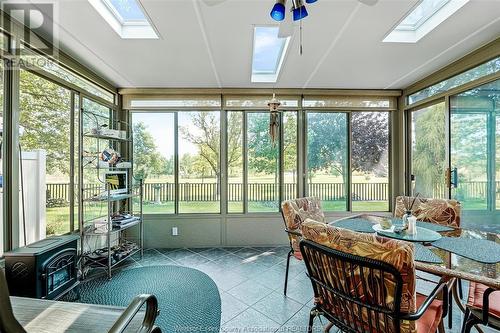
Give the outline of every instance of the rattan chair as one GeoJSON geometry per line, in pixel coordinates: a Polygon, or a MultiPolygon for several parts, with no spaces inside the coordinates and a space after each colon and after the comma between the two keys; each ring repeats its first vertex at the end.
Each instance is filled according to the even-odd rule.
{"type": "MultiPolygon", "coordinates": [[[[130,304],[117,318],[112,326],[107,332],[114,333],[129,332],[129,325],[145,304],[145,311],[140,315],[143,316],[142,323],[136,331],[138,333],[161,333],[160,329],[153,325],[158,314],[158,305],[156,297],[152,295],[139,295],[134,298],[130,304]]],[[[0,332],[5,333],[25,333],[27,332],[14,315],[4,271],[0,268],[0,332]]],[[[60,322],[61,318],[64,314],[56,313],[53,311],[44,311],[42,314],[36,317],[37,325],[43,325],[48,331],[55,322],[60,322]]],[[[95,322],[97,327],[102,326],[103,319],[102,316],[110,313],[109,308],[102,308],[103,314],[94,318],[83,318],[88,322],[95,322]]],[[[43,306],[46,304],[51,304],[50,301],[31,299],[25,299],[29,300],[30,308],[34,308],[37,303],[43,306]]],[[[98,310],[99,305],[87,305],[81,304],[82,310],[80,314],[82,317],[86,308],[94,306],[98,310]]],[[[71,322],[75,321],[74,315],[67,320],[71,322]]],[[[99,313],[99,311],[93,311],[93,313],[99,313]]]]}
{"type": "Polygon", "coordinates": [[[415,293],[415,276],[413,246],[407,243],[366,234],[362,234],[330,226],[323,226],[307,219],[302,228],[304,238],[300,243],[300,248],[314,292],[315,304],[310,313],[308,332],[312,332],[313,321],[316,316],[322,315],[343,332],[356,333],[376,332],[407,333],[433,333],[437,330],[444,333],[443,318],[446,314],[448,285],[443,281],[438,284],[428,297],[415,293]],[[436,298],[444,296],[442,301],[436,298]],[[382,257],[384,260],[373,259],[382,257]]]}

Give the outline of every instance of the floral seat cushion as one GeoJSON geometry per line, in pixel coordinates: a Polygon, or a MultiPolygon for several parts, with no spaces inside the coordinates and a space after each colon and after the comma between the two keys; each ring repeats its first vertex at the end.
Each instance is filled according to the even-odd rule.
{"type": "MultiPolygon", "coordinates": [[[[321,207],[321,202],[318,198],[312,197],[305,197],[284,201],[282,204],[282,212],[286,228],[292,232],[301,233],[301,224],[308,218],[324,223],[325,223],[325,217],[321,207]]],[[[295,258],[302,259],[299,247],[299,243],[301,239],[301,236],[289,233],[288,234],[295,258]]]]}
{"type": "MultiPolygon", "coordinates": [[[[421,198],[417,196],[412,211],[418,220],[458,228],[460,227],[461,211],[461,204],[457,200],[421,198]]],[[[396,201],[394,216],[401,219],[405,213],[404,201],[409,197],[397,196],[396,201]]],[[[409,199],[414,200],[411,196],[409,199]]]]}

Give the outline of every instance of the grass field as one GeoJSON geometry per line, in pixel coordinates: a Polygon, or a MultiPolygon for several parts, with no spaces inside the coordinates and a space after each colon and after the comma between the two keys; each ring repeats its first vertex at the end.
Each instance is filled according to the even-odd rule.
{"type": "MultiPolygon", "coordinates": [[[[57,208],[47,208],[46,212],[47,230],[47,234],[62,234],[70,231],[69,222],[69,218],[70,214],[69,207],[59,207],[57,208]]],[[[180,213],[219,213],[219,202],[180,202],[180,213]]],[[[174,202],[170,202],[159,205],[157,204],[143,204],[144,214],[172,214],[174,211],[174,202]]],[[[388,206],[387,202],[353,202],[353,211],[388,211],[388,206]]],[[[247,210],[252,213],[265,212],[277,212],[277,204],[250,202],[247,210]]],[[[326,211],[346,211],[346,205],[345,201],[323,201],[323,209],[326,211]]],[[[85,213],[86,219],[101,216],[106,214],[105,206],[99,206],[86,207],[85,213]]],[[[242,213],[242,202],[230,202],[228,208],[229,213],[242,213]]]]}

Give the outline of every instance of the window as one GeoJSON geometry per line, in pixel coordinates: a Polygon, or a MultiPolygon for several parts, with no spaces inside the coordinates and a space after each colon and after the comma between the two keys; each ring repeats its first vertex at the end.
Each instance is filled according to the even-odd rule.
{"type": "Polygon", "coordinates": [[[104,89],[90,81],[82,77],[77,75],[50,59],[42,55],[36,53],[28,48],[25,47],[22,51],[21,58],[21,64],[28,66],[35,66],[49,73],[78,87],[87,92],[111,103],[115,103],[115,95],[107,90],[104,89]]]}
{"type": "Polygon", "coordinates": [[[134,177],[144,179],[144,214],[201,213],[220,213],[220,179],[221,175],[220,158],[220,111],[185,111],[169,112],[155,111],[153,112],[132,112],[132,118],[134,141],[133,153],[134,169],[134,177]]]}
{"type": "Polygon", "coordinates": [[[46,236],[66,233],[70,231],[72,218],[70,206],[73,202],[69,191],[72,181],[70,177],[71,142],[71,132],[70,119],[72,119],[71,98],[70,91],[36,75],[26,71],[21,71],[20,86],[20,115],[19,128],[21,149],[22,191],[25,195],[20,198],[20,244],[29,244],[46,236]],[[23,236],[26,235],[26,243],[23,236]]]}
{"type": "Polygon", "coordinates": [[[412,194],[415,195],[419,192],[422,197],[437,198],[446,198],[448,194],[443,180],[443,176],[447,167],[446,156],[446,144],[440,144],[446,142],[446,111],[444,102],[440,102],[433,105],[423,108],[411,112],[411,154],[412,194]]]}
{"type": "Polygon", "coordinates": [[[175,114],[162,112],[134,112],[132,115],[132,122],[134,145],[133,157],[134,167],[134,177],[144,180],[144,193],[143,212],[146,214],[156,214],[160,213],[173,214],[175,211],[175,175],[174,171],[175,165],[175,128],[175,114]]]}
{"type": "Polygon", "coordinates": [[[283,118],[283,132],[284,130],[283,139],[284,139],[283,146],[283,161],[284,171],[283,169],[284,178],[283,182],[284,186],[283,200],[289,200],[297,197],[298,172],[297,169],[298,164],[297,151],[297,112],[292,111],[282,112],[283,118]]]}
{"type": "Polygon", "coordinates": [[[279,27],[276,26],[254,27],[253,55],[252,66],[252,73],[251,82],[277,82],[278,77],[284,60],[289,43],[291,37],[283,38],[279,38],[279,27]]]}
{"type": "Polygon", "coordinates": [[[353,211],[389,211],[389,187],[389,113],[385,112],[353,112],[351,116],[351,150],[352,154],[351,159],[351,176],[352,182],[351,186],[352,208],[353,211]]]}
{"type": "Polygon", "coordinates": [[[178,112],[178,137],[179,143],[178,147],[179,165],[179,213],[220,213],[220,112],[210,111],[190,111],[188,112],[178,112]]]}
{"type": "Polygon", "coordinates": [[[447,91],[460,86],[464,84],[480,78],[484,76],[496,73],[500,71],[500,56],[476,67],[454,76],[446,80],[444,80],[427,88],[421,90],[408,96],[408,104],[410,105],[425,99],[447,91]]]}
{"type": "Polygon", "coordinates": [[[134,175],[145,179],[145,191],[144,212],[148,214],[173,213],[220,213],[221,200],[225,200],[226,213],[278,213],[282,201],[305,195],[318,196],[323,202],[323,208],[327,211],[389,211],[389,111],[353,112],[350,117],[348,112],[318,111],[304,111],[307,123],[306,166],[299,158],[299,151],[305,151],[298,144],[300,131],[299,127],[300,111],[284,110],[280,112],[280,133],[275,143],[271,142],[269,135],[269,111],[250,110],[221,111],[226,134],[221,138],[220,111],[134,111],[132,115],[134,131],[134,175]],[[304,178],[298,172],[306,167],[307,189],[302,194],[297,191],[304,178]],[[226,166],[221,166],[221,152],[225,153],[226,166]],[[227,187],[221,192],[221,182],[227,187]],[[156,162],[151,161],[152,157],[158,158],[156,162]],[[348,196],[352,192],[352,201],[348,196]]]}
{"type": "Polygon", "coordinates": [[[348,163],[348,132],[347,113],[321,112],[307,112],[307,173],[308,195],[317,197],[321,199],[325,211],[347,211],[348,163]]]}
{"type": "Polygon", "coordinates": [[[447,19],[467,3],[470,0],[422,0],[388,35],[382,42],[392,42],[413,43],[417,42],[447,19]]]}
{"type": "Polygon", "coordinates": [[[88,0],[90,3],[122,39],[159,39],[158,35],[137,0],[88,0]]]}
{"type": "Polygon", "coordinates": [[[247,114],[247,188],[248,212],[277,212],[279,207],[279,187],[280,183],[279,174],[279,141],[272,145],[269,135],[269,112],[253,112],[247,114]]]}
{"type": "Polygon", "coordinates": [[[236,111],[229,111],[227,115],[227,178],[228,186],[227,193],[228,198],[227,209],[228,213],[244,213],[244,180],[243,178],[245,158],[243,141],[244,131],[243,123],[244,113],[236,111]]]}

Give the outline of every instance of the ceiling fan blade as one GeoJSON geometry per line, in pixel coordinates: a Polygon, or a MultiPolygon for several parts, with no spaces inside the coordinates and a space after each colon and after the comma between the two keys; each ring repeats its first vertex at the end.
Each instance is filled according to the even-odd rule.
{"type": "Polygon", "coordinates": [[[210,6],[215,6],[223,3],[228,0],[202,0],[206,5],[212,7],[210,6]]]}
{"type": "Polygon", "coordinates": [[[379,0],[357,0],[364,4],[370,6],[371,6],[375,5],[378,1],[379,0]]]}

